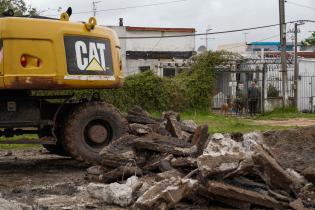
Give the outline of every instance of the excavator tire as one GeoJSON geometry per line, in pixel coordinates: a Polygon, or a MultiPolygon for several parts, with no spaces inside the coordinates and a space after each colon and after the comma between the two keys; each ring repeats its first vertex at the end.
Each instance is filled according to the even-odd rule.
{"type": "Polygon", "coordinates": [[[64,142],[68,152],[74,158],[88,164],[97,164],[101,162],[101,158],[99,152],[112,141],[117,139],[127,133],[129,130],[128,122],[114,106],[103,102],[89,102],[78,105],[68,117],[66,121],[65,128],[64,142]]]}

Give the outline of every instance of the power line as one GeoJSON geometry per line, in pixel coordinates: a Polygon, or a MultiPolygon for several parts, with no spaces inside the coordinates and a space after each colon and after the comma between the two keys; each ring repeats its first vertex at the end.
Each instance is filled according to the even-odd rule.
{"type": "MultiPolygon", "coordinates": [[[[124,7],[112,8],[108,9],[96,10],[95,12],[99,13],[100,12],[106,12],[122,10],[131,9],[141,8],[157,6],[171,4],[182,2],[185,2],[189,0],[175,0],[173,1],[168,1],[164,2],[156,3],[149,4],[139,5],[124,7]]],[[[74,15],[82,14],[86,14],[94,12],[95,11],[84,11],[80,12],[76,12],[72,13],[74,15]]],[[[49,16],[56,16],[54,15],[46,15],[49,16]]]]}
{"type": "Polygon", "coordinates": [[[311,7],[307,5],[297,3],[289,1],[285,1],[289,4],[290,4],[300,7],[311,9],[315,10],[315,7],[311,7]]]}
{"type": "MultiPolygon", "coordinates": [[[[274,24],[262,26],[253,27],[240,29],[231,30],[215,32],[204,33],[190,34],[177,35],[159,36],[148,36],[130,37],[118,37],[121,39],[151,39],[170,38],[175,38],[186,37],[211,35],[222,34],[240,32],[245,31],[256,30],[260,29],[269,28],[277,26],[279,26],[279,22],[278,24],[274,24]]],[[[296,20],[298,21],[293,21],[287,22],[287,24],[291,23],[302,22],[310,22],[315,23],[315,21],[311,20],[296,20]]]]}

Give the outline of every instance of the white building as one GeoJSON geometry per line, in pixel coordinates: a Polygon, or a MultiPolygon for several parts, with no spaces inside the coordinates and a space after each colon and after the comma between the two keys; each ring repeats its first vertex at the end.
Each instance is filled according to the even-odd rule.
{"type": "Polygon", "coordinates": [[[148,70],[152,70],[161,76],[171,76],[176,75],[179,71],[187,66],[187,60],[193,56],[195,52],[195,28],[168,28],[146,27],[139,27],[123,26],[122,20],[119,26],[109,26],[114,30],[115,30],[120,38],[122,59],[122,63],[125,75],[129,75],[148,70]],[[185,35],[182,37],[176,37],[170,38],[166,36],[177,36],[185,35]],[[159,37],[157,38],[151,38],[153,37],[159,37]]]}
{"type": "Polygon", "coordinates": [[[315,59],[301,59],[299,63],[299,70],[298,91],[298,110],[301,111],[315,112],[315,59]]]}

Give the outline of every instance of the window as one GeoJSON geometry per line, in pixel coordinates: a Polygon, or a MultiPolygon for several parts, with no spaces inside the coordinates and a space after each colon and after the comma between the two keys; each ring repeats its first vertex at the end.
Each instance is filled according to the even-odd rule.
{"type": "Polygon", "coordinates": [[[176,71],[175,68],[164,68],[163,71],[163,76],[166,77],[174,77],[176,75],[176,71]]]}
{"type": "Polygon", "coordinates": [[[150,69],[150,66],[140,66],[139,68],[140,72],[143,72],[150,71],[151,67],[150,69]]]}

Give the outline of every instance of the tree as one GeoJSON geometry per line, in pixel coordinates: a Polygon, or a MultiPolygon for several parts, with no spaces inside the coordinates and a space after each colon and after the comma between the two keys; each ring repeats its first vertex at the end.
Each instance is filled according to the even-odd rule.
{"type": "Polygon", "coordinates": [[[27,4],[23,1],[25,0],[0,0],[0,14],[4,14],[2,13],[8,10],[8,9],[12,9],[14,11],[15,15],[16,16],[20,16],[27,15],[34,16],[38,14],[36,9],[31,7],[32,6],[25,5],[27,4]]]}
{"type": "Polygon", "coordinates": [[[315,32],[313,32],[311,37],[302,42],[303,45],[315,45],[315,32]]]}

